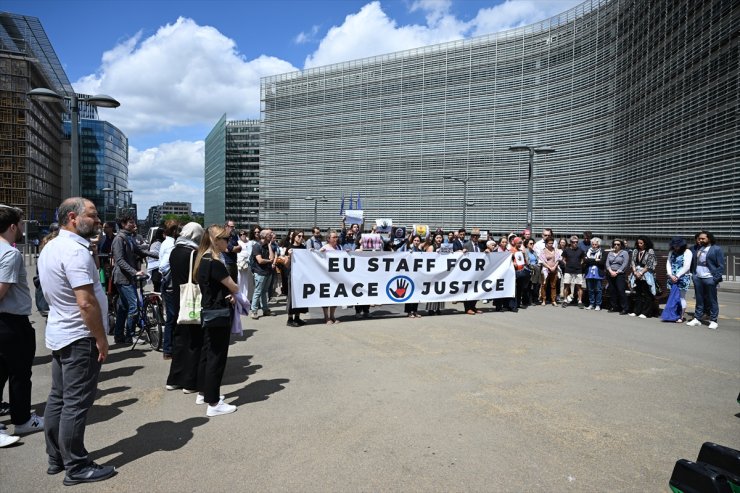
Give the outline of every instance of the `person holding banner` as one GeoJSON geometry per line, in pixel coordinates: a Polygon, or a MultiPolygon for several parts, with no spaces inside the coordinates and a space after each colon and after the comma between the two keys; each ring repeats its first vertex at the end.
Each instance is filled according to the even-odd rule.
{"type": "MultiPolygon", "coordinates": [[[[341,247],[338,245],[339,237],[338,233],[334,230],[330,230],[328,233],[327,243],[319,250],[320,252],[341,251],[341,247]]],[[[336,306],[332,306],[328,307],[322,307],[325,321],[326,324],[335,324],[340,322],[335,317],[336,306]]]]}
{"type": "Polygon", "coordinates": [[[303,241],[304,235],[303,231],[296,230],[290,233],[290,241],[286,251],[285,259],[281,269],[286,275],[286,291],[287,295],[286,304],[286,308],[288,316],[287,326],[298,327],[305,325],[307,323],[300,319],[300,314],[308,313],[308,308],[294,308],[292,301],[292,289],[290,271],[293,251],[297,249],[307,249],[303,241]]]}
{"type": "MultiPolygon", "coordinates": [[[[424,251],[421,247],[421,238],[418,234],[414,234],[411,238],[411,243],[408,249],[409,253],[418,253],[424,251]]],[[[405,312],[409,318],[419,318],[423,317],[418,313],[418,303],[406,303],[404,307],[405,312]]]]}
{"type": "MultiPolygon", "coordinates": [[[[432,245],[426,249],[426,252],[435,252],[439,251],[443,244],[444,238],[444,232],[441,230],[437,230],[434,236],[434,240],[432,245]]],[[[444,302],[428,302],[424,305],[428,315],[441,315],[441,309],[445,309],[444,302]]],[[[452,248],[451,242],[447,244],[445,244],[447,248],[452,248]]]]}
{"type": "MultiPolygon", "coordinates": [[[[473,228],[470,236],[470,240],[464,243],[462,251],[463,253],[470,252],[477,253],[481,251],[479,244],[480,232],[479,228],[473,228]]],[[[481,314],[484,313],[476,308],[477,301],[475,300],[463,301],[465,312],[469,315],[481,314]]],[[[462,229],[462,236],[463,238],[466,230],[462,229]]]]}

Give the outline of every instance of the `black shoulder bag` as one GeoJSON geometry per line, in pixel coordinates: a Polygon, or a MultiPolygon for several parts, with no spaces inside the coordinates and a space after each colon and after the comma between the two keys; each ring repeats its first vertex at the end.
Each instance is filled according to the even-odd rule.
{"type": "MultiPolygon", "coordinates": [[[[201,311],[201,325],[203,329],[230,327],[232,322],[233,311],[231,307],[213,307],[211,308],[203,308],[201,311]]],[[[209,257],[209,271],[208,275],[209,289],[210,287],[210,283],[213,259],[209,257]]]]}

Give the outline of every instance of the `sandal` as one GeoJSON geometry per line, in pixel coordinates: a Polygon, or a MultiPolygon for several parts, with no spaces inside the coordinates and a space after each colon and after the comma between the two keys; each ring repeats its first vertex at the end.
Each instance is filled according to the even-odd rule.
{"type": "Polygon", "coordinates": [[[334,319],[331,319],[331,321],[333,324],[337,324],[341,322],[340,321],[336,319],[332,318],[334,319]]]}
{"type": "Polygon", "coordinates": [[[675,323],[684,323],[685,321],[685,319],[684,318],[680,318],[676,320],[675,323]]]}

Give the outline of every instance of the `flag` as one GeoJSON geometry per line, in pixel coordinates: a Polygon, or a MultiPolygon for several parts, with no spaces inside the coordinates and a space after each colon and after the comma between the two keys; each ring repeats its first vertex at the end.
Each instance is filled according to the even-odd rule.
{"type": "Polygon", "coordinates": [[[342,197],[341,202],[339,215],[342,216],[344,215],[344,203],[345,199],[344,196],[344,192],[342,192],[342,197]]]}
{"type": "Polygon", "coordinates": [[[358,210],[362,210],[360,195],[359,191],[358,193],[356,207],[358,210]]]}
{"type": "Polygon", "coordinates": [[[352,199],[353,192],[350,192],[349,203],[349,205],[348,209],[350,210],[354,210],[353,203],[353,197],[352,199]]]}

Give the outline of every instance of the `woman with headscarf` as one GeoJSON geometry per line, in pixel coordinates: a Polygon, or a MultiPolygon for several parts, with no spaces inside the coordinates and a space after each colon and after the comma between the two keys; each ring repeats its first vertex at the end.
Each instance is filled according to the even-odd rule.
{"type": "Polygon", "coordinates": [[[693,257],[692,251],[687,248],[687,244],[684,238],[678,237],[673,237],[669,245],[670,251],[666,263],[667,281],[667,285],[669,292],[674,285],[678,288],[680,292],[681,316],[675,320],[678,324],[685,321],[686,300],[686,292],[688,291],[691,280],[690,270],[693,257]]]}
{"type": "MultiPolygon", "coordinates": [[[[166,390],[183,389],[184,394],[195,393],[197,388],[197,375],[203,341],[203,330],[199,324],[177,324],[174,328],[172,336],[172,360],[166,384],[166,390]]],[[[176,321],[180,307],[180,286],[188,281],[188,277],[195,262],[195,256],[203,234],[203,229],[201,225],[191,221],[184,226],[170,254],[169,259],[170,276],[172,288],[172,302],[175,309],[175,319],[176,321]]]]}

